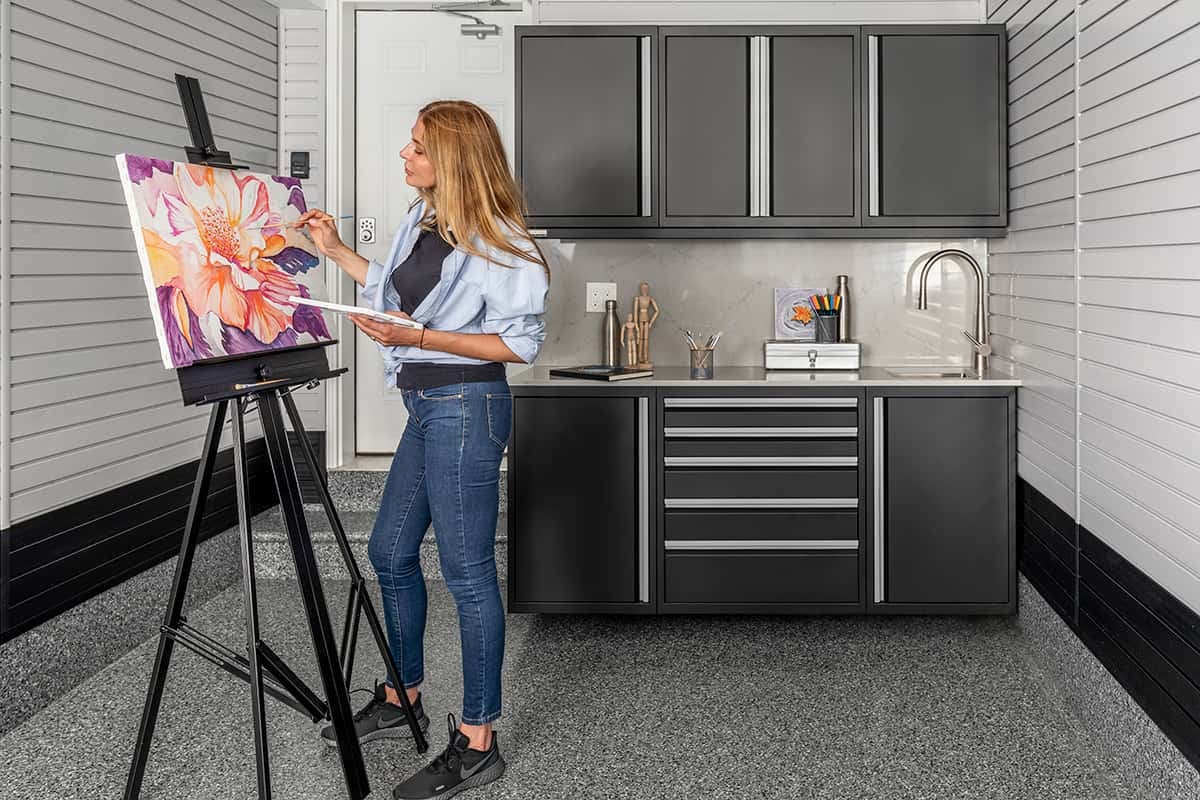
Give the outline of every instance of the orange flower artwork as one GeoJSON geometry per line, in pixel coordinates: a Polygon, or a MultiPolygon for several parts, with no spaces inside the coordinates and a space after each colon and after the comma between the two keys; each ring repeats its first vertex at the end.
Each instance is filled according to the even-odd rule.
{"type": "Polygon", "coordinates": [[[332,338],[320,310],[288,301],[291,296],[312,297],[318,276],[308,274],[320,261],[314,245],[298,230],[287,225],[307,209],[299,180],[123,154],[116,156],[165,367],[183,367],[204,359],[282,348],[332,338]]]}

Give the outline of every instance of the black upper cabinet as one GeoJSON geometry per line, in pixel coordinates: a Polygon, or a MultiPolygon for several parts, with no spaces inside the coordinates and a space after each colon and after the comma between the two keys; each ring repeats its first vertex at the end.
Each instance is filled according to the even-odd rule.
{"type": "Polygon", "coordinates": [[[663,106],[661,183],[663,188],[662,225],[719,225],[744,224],[750,215],[751,169],[751,38],[745,35],[721,35],[725,29],[717,28],[701,32],[694,28],[668,29],[660,31],[663,106]]]}
{"type": "Polygon", "coordinates": [[[858,143],[859,39],[857,29],[828,27],[764,37],[767,61],[767,98],[764,123],[767,129],[763,215],[755,224],[771,226],[854,226],[859,224],[860,168],[861,153],[858,143]]]}
{"type": "Polygon", "coordinates": [[[534,26],[517,28],[516,55],[517,92],[516,159],[518,176],[528,207],[527,223],[532,227],[657,226],[653,187],[655,97],[654,92],[655,28],[613,27],[562,28],[534,26]]]}
{"type": "Polygon", "coordinates": [[[864,140],[868,205],[865,225],[899,227],[1007,226],[1007,127],[1006,39],[1003,25],[874,26],[863,28],[865,88],[863,100],[866,129],[864,140]]]}

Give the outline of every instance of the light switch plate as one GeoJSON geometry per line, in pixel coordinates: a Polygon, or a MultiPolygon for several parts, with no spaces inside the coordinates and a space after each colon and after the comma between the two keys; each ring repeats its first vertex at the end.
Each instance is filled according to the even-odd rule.
{"type": "Polygon", "coordinates": [[[606,300],[616,300],[617,287],[616,283],[604,282],[587,282],[586,287],[586,312],[604,312],[606,300]]]}

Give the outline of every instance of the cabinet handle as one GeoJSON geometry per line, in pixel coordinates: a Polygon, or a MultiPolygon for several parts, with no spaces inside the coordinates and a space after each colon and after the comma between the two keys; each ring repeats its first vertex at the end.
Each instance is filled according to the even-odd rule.
{"type": "Polygon", "coordinates": [[[879,215],[879,170],[878,143],[878,67],[879,63],[878,52],[878,36],[870,35],[867,39],[867,88],[868,110],[867,132],[868,140],[868,162],[867,166],[868,182],[868,214],[873,217],[879,215]]]}
{"type": "Polygon", "coordinates": [[[857,457],[851,456],[808,457],[802,456],[731,456],[727,457],[664,457],[664,465],[668,467],[738,466],[753,466],[776,467],[790,466],[803,467],[856,467],[858,463],[857,457]]]}
{"type": "Polygon", "coordinates": [[[652,200],[651,196],[652,182],[652,129],[651,124],[652,120],[651,99],[652,94],[651,71],[651,40],[649,36],[640,37],[640,179],[640,216],[647,217],[652,216],[652,200]]]}
{"type": "Polygon", "coordinates": [[[650,558],[649,525],[650,504],[649,491],[650,487],[649,442],[650,433],[649,416],[649,397],[638,397],[638,421],[639,425],[638,448],[638,472],[639,494],[638,522],[639,580],[639,602],[649,602],[649,562],[650,558]]]}
{"type": "Polygon", "coordinates": [[[761,215],[760,203],[761,199],[761,118],[762,114],[761,103],[761,61],[759,55],[759,36],[751,36],[748,41],[749,49],[749,69],[750,73],[749,110],[750,135],[749,140],[749,217],[757,217],[761,215]]]}
{"type": "Polygon", "coordinates": [[[873,456],[873,483],[874,579],[874,602],[883,603],[885,590],[884,579],[884,448],[884,398],[877,396],[874,400],[873,456]]]}
{"type": "Polygon", "coordinates": [[[859,545],[856,540],[669,540],[664,543],[665,550],[857,550],[859,545]]]}
{"type": "Polygon", "coordinates": [[[771,86],[771,57],[770,52],[771,36],[760,36],[760,79],[761,95],[760,154],[761,163],[760,176],[761,194],[759,204],[759,215],[763,217],[771,216],[771,86]]]}
{"type": "Polygon", "coordinates": [[[665,498],[663,508],[806,508],[829,509],[853,509],[858,507],[858,498],[665,498]]]}
{"type": "Polygon", "coordinates": [[[858,400],[854,397],[760,397],[756,398],[740,397],[668,397],[663,399],[664,407],[689,408],[745,408],[776,407],[852,407],[857,408],[858,400]]]}
{"type": "Polygon", "coordinates": [[[858,427],[732,427],[664,427],[664,437],[669,438],[857,438],[858,427]]]}

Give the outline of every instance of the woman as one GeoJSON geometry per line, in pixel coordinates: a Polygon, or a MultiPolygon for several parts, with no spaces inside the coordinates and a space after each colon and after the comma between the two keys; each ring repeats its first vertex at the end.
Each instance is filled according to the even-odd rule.
{"type": "MultiPolygon", "coordinates": [[[[497,128],[488,113],[466,101],[438,101],[421,108],[410,141],[401,152],[407,181],[418,193],[384,263],[362,259],[340,240],[331,215],[312,209],[301,217],[318,248],[363,287],[359,295],[374,309],[423,322],[421,330],[351,316],[355,325],[380,346],[388,384],[399,389],[410,416],[393,460],[369,546],[370,560],[379,578],[390,647],[405,689],[422,726],[429,725],[420,698],[427,596],[419,559],[420,542],[432,521],[443,574],[457,605],[460,624],[464,690],[461,726],[448,714],[450,744],[430,764],[394,789],[395,798],[441,798],[500,778],[505,768],[491,723],[500,716],[504,620],[494,557],[500,459],[511,430],[512,402],[503,362],[532,363],[545,337],[543,318],[549,279],[547,263],[523,222],[523,203],[509,170],[497,128]]],[[[376,685],[375,696],[354,718],[360,740],[409,735],[396,687],[376,685]]],[[[322,736],[336,747],[331,727],[322,736]]]]}

